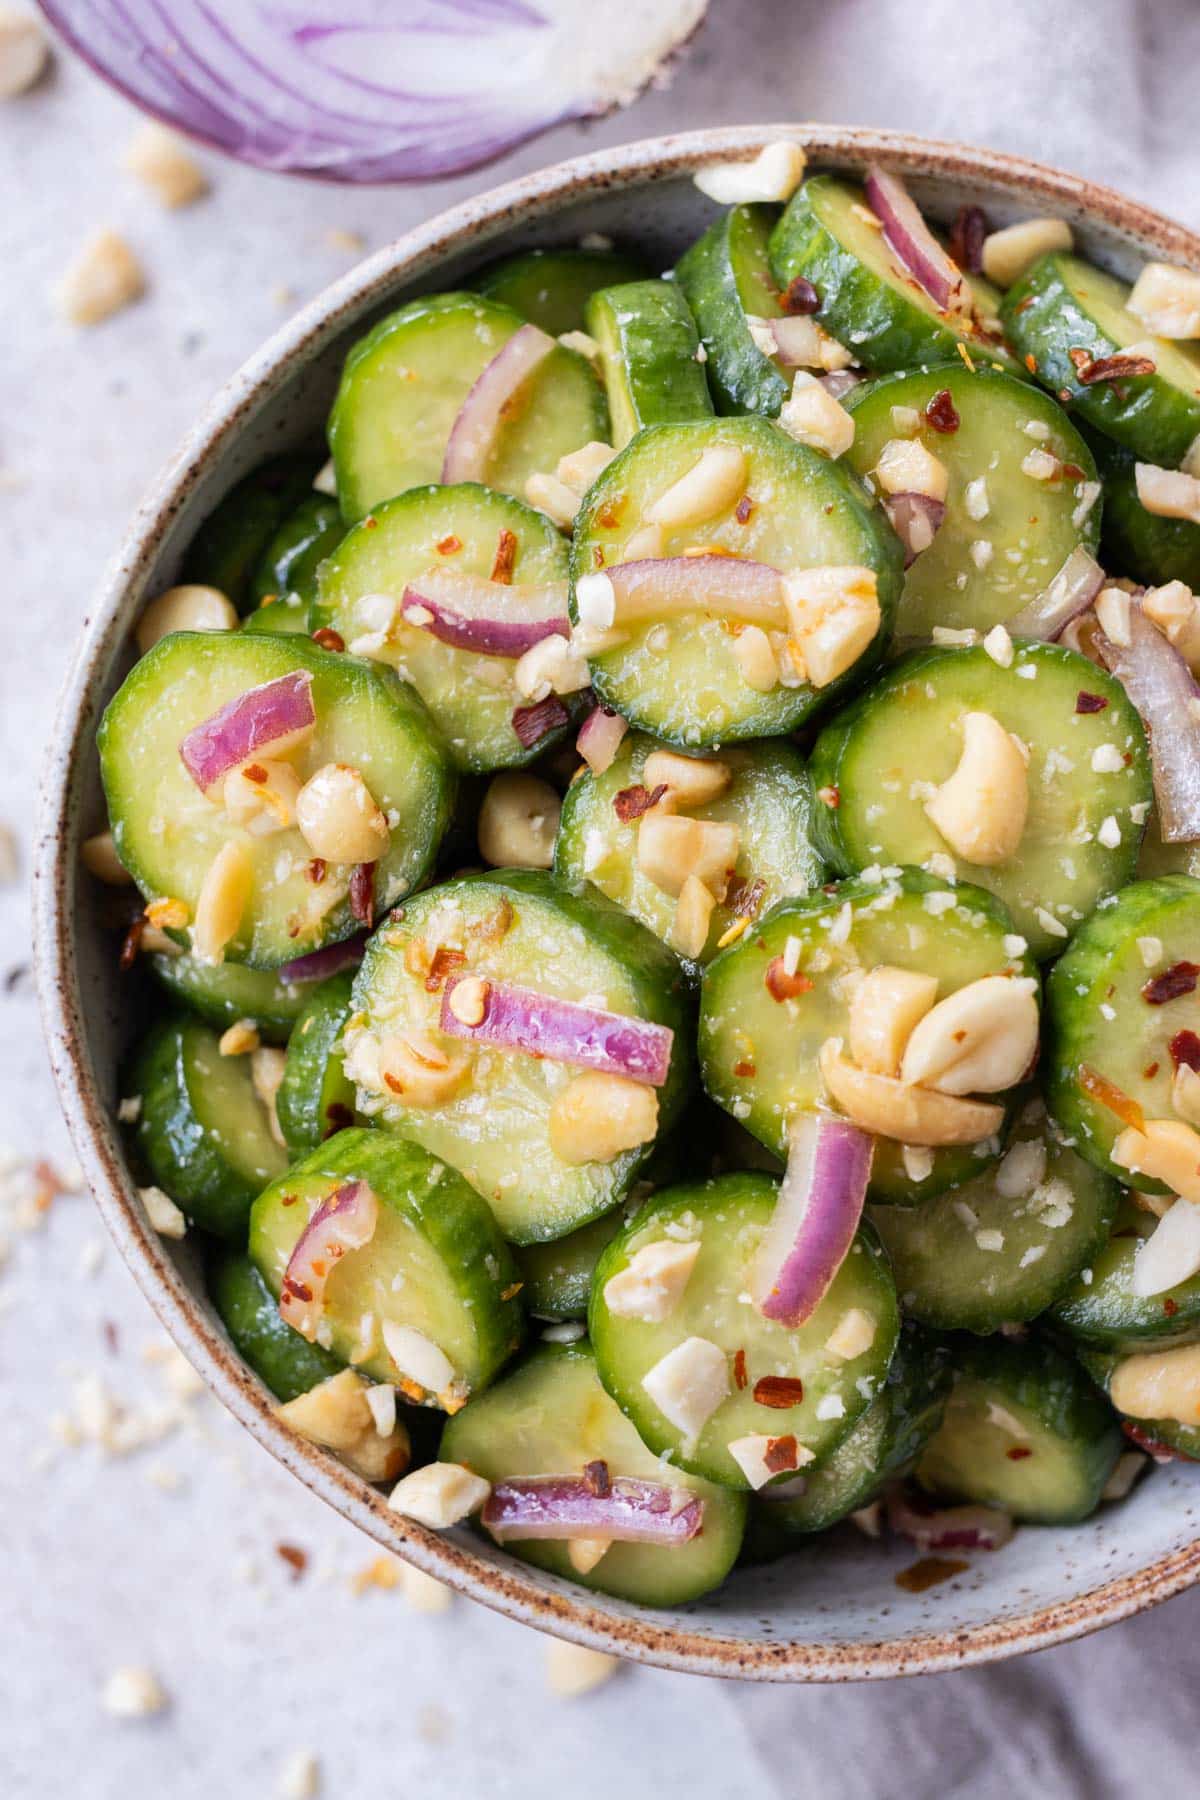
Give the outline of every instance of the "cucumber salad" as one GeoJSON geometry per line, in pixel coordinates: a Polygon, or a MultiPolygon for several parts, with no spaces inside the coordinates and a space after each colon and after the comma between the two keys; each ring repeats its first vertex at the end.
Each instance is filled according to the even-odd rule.
{"type": "Polygon", "coordinates": [[[142,1026],[114,1098],[151,1225],[202,1245],[213,1308],[290,1429],[339,1456],[419,1526],[470,1528],[562,1579],[648,1606],[694,1601],[743,1561],[781,1556],[846,1520],[930,1550],[999,1548],[1017,1525],[1069,1523],[1124,1495],[1151,1459],[1200,1458],[1200,274],[1150,263],[1131,288],[1080,258],[1059,219],[926,221],[903,181],[872,167],[862,185],[805,167],[795,143],[696,177],[720,211],[667,275],[604,243],[525,252],[390,312],[347,354],[324,445],[273,458],[228,492],[135,630],[137,657],[97,735],[109,827],[84,845],[86,868],[104,884],[142,1026]]]}

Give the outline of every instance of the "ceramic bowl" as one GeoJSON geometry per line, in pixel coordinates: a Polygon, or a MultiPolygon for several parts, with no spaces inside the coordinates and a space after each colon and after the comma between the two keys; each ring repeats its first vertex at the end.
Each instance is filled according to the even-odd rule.
{"type": "Polygon", "coordinates": [[[417,292],[457,286],[496,253],[603,232],[639,246],[663,270],[713,215],[690,178],[698,167],[726,157],[749,157],[774,136],[795,135],[807,145],[811,165],[856,171],[873,159],[909,178],[918,201],[944,220],[966,199],[982,203],[994,223],[1045,212],[1068,218],[1085,253],[1126,274],[1147,254],[1200,268],[1200,240],[1180,227],[1107,189],[1014,157],[890,133],[814,126],[702,130],[598,152],[521,179],[445,212],[367,260],[300,312],[227,385],[142,504],[82,626],[82,642],[58,709],[47,767],[34,892],[40,987],[50,1054],[78,1155],[109,1229],[164,1326],[226,1405],[296,1476],[382,1545],[484,1604],[532,1625],[597,1648],[692,1673],[790,1681],[825,1681],[934,1671],[1045,1647],[1127,1616],[1190,1585],[1200,1573],[1199,1487],[1181,1464],[1161,1469],[1126,1501],[1071,1529],[1025,1528],[1003,1552],[974,1556],[968,1571],[919,1595],[901,1589],[894,1577],[915,1559],[912,1549],[867,1541],[849,1528],[767,1568],[737,1572],[719,1593],[674,1613],[640,1610],[543,1575],[464,1531],[439,1536],[398,1518],[378,1493],[276,1423],[269,1394],[232,1351],[205,1296],[192,1246],[166,1244],[146,1225],[114,1122],[118,1064],[130,1023],[111,936],[97,921],[95,891],[79,872],[78,843],[104,820],[94,741],[100,712],[132,662],[129,633],[146,599],[172,581],[192,531],[234,482],[266,454],[308,438],[325,418],[346,348],[382,313],[417,292]]]}

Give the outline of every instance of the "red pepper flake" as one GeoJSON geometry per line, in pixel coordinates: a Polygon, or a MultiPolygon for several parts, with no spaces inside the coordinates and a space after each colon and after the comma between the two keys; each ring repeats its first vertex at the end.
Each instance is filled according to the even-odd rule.
{"type": "Polygon", "coordinates": [[[614,795],[612,805],[618,819],[624,824],[639,819],[659,802],[668,789],[665,783],[660,783],[653,790],[649,790],[642,784],[636,784],[621,790],[614,795]]]}
{"type": "Polygon", "coordinates": [[[756,1075],[756,1065],[752,1059],[742,1059],[733,1066],[733,1075],[740,1078],[750,1078],[756,1075]]]}
{"type": "Polygon", "coordinates": [[[467,930],[469,936],[483,942],[498,942],[506,936],[512,924],[514,915],[512,906],[507,897],[502,897],[497,906],[484,916],[468,925],[467,930]]]}
{"type": "Polygon", "coordinates": [[[369,930],[373,926],[375,905],[374,882],[376,863],[372,861],[356,865],[350,879],[349,897],[352,916],[369,930]]]}
{"type": "Polygon", "coordinates": [[[735,917],[752,919],[757,916],[766,892],[766,881],[760,877],[749,883],[742,877],[734,876],[728,883],[725,904],[735,917]]]}
{"type": "Polygon", "coordinates": [[[434,955],[424,981],[425,991],[432,994],[440,991],[449,975],[466,964],[467,960],[465,952],[440,945],[434,955]]]}
{"type": "Polygon", "coordinates": [[[746,1353],[744,1348],[740,1348],[734,1353],[733,1364],[733,1374],[735,1386],[739,1391],[745,1389],[748,1384],[746,1353]]]}
{"type": "Polygon", "coordinates": [[[289,1207],[297,1203],[299,1195],[295,1193],[288,1193],[281,1196],[280,1204],[284,1207],[289,1207]]]}
{"type": "Polygon", "coordinates": [[[327,862],[324,858],[315,857],[308,862],[306,869],[306,878],[315,885],[320,885],[324,881],[327,871],[327,862]]]}
{"type": "Polygon", "coordinates": [[[1078,1077],[1080,1085],[1086,1093],[1132,1128],[1144,1132],[1145,1116],[1140,1105],[1106,1077],[1087,1064],[1079,1064],[1078,1077]]]}
{"type": "Polygon", "coordinates": [[[511,584],[518,546],[516,534],[510,528],[501,528],[491,572],[491,580],[504,584],[511,584]]]}
{"type": "Polygon", "coordinates": [[[308,1563],[308,1553],[297,1546],[282,1542],[275,1545],[277,1553],[290,1568],[292,1581],[298,1581],[306,1570],[308,1563]]]}
{"type": "Polygon", "coordinates": [[[611,1494],[612,1486],[609,1467],[606,1461],[599,1459],[584,1464],[583,1480],[590,1493],[597,1498],[606,1498],[611,1494]]]}
{"type": "Polygon", "coordinates": [[[1150,1005],[1159,1006],[1195,991],[1200,971],[1200,965],[1186,961],[1180,961],[1145,983],[1141,990],[1142,998],[1150,1005]]]}
{"type": "Polygon", "coordinates": [[[962,270],[976,274],[982,270],[982,258],[983,244],[988,231],[986,216],[981,208],[975,205],[964,205],[958,210],[949,235],[949,248],[951,256],[962,270]]]}
{"type": "Polygon", "coordinates": [[[142,938],[147,922],[143,916],[138,916],[131,923],[124,937],[119,956],[119,968],[121,972],[126,972],[132,967],[138,956],[142,938]]]}
{"type": "Polygon", "coordinates": [[[515,709],[511,717],[512,726],[523,748],[530,749],[552,732],[569,723],[569,715],[558,696],[553,694],[535,704],[515,709]]]}
{"type": "Polygon", "coordinates": [[[1154,1437],[1132,1420],[1124,1419],[1120,1421],[1121,1430],[1128,1439],[1160,1463],[1178,1460],[1191,1463],[1199,1460],[1154,1437]]]}
{"type": "Polygon", "coordinates": [[[1072,462],[1061,462],[1059,469],[1060,476],[1073,481],[1079,481],[1085,479],[1085,471],[1078,465],[1072,462]]]}
{"type": "Polygon", "coordinates": [[[325,1110],[325,1116],[328,1123],[324,1138],[330,1137],[342,1130],[351,1128],[354,1123],[354,1112],[343,1103],[335,1101],[330,1103],[325,1110]]]}
{"type": "Polygon", "coordinates": [[[285,1274],[282,1282],[281,1293],[282,1297],[291,1297],[306,1303],[312,1302],[313,1296],[312,1290],[304,1283],[285,1274]]]}
{"type": "Polygon", "coordinates": [[[598,507],[595,516],[595,524],[604,529],[615,529],[619,524],[626,497],[623,493],[612,499],[606,500],[598,507]]]}
{"type": "Polygon", "coordinates": [[[1031,1457],[1033,1453],[1030,1447],[1022,1445],[1016,1445],[1011,1447],[1006,1451],[1006,1455],[1009,1460],[1018,1461],[1031,1457]]]}
{"type": "Polygon", "coordinates": [[[373,529],[377,528],[378,522],[377,518],[373,514],[368,514],[362,522],[367,529],[373,529]]]}
{"type": "Polygon", "coordinates": [[[764,978],[764,984],[773,999],[778,1002],[795,999],[812,990],[814,986],[812,979],[799,970],[789,974],[785,968],[783,956],[776,956],[768,965],[764,978]]]}
{"type": "Polygon", "coordinates": [[[944,388],[937,391],[931,398],[924,409],[925,417],[929,425],[940,434],[947,435],[957,432],[961,422],[949,389],[944,388]]]}
{"type": "Polygon", "coordinates": [[[101,1328],[106,1347],[110,1354],[117,1354],[119,1349],[119,1333],[117,1324],[112,1319],[103,1319],[101,1328]]]}
{"type": "Polygon", "coordinates": [[[754,503],[748,493],[739,499],[735,508],[735,518],[739,524],[746,524],[751,516],[754,509],[754,503]]]}
{"type": "Polygon", "coordinates": [[[510,1284],[501,1290],[500,1298],[503,1303],[515,1298],[523,1289],[524,1282],[519,1280],[510,1284]]]}
{"type": "Polygon", "coordinates": [[[1095,358],[1086,350],[1072,347],[1067,354],[1075,370],[1078,381],[1086,387],[1098,383],[1155,374],[1157,365],[1153,359],[1144,355],[1121,353],[1095,358]]]}
{"type": "Polygon", "coordinates": [[[909,1568],[897,1574],[894,1579],[896,1585],[906,1592],[918,1594],[967,1571],[971,1565],[963,1559],[935,1557],[931,1556],[921,1559],[909,1568]]]}
{"type": "Polygon", "coordinates": [[[1200,1038],[1194,1030],[1184,1029],[1175,1034],[1170,1041],[1169,1050],[1174,1067],[1185,1066],[1200,1073],[1200,1038]]]}
{"type": "Polygon", "coordinates": [[[1034,296],[1030,294],[1024,297],[1021,301],[1017,303],[1015,309],[1018,313],[1022,313],[1029,309],[1034,303],[1034,296]]]}
{"type": "Polygon", "coordinates": [[[800,1379],[777,1376],[764,1376],[755,1383],[752,1396],[755,1403],[772,1409],[787,1409],[802,1402],[804,1395],[804,1385],[800,1379]]]}
{"type": "Polygon", "coordinates": [[[835,785],[821,787],[817,792],[817,798],[832,811],[840,808],[840,789],[835,785]]]}
{"type": "Polygon", "coordinates": [[[1163,1299],[1163,1311],[1165,1316],[1169,1318],[1175,1316],[1179,1309],[1177,1304],[1179,1303],[1168,1297],[1163,1299]]]}
{"type": "Polygon", "coordinates": [[[454,534],[449,534],[437,542],[436,547],[438,553],[444,556],[456,554],[462,547],[461,539],[454,534]]]}
{"type": "Polygon", "coordinates": [[[1023,360],[1027,370],[1031,373],[1037,373],[1037,364],[1036,357],[1031,353],[1026,353],[1023,360]]]}
{"type": "Polygon", "coordinates": [[[1160,1065],[1158,1061],[1153,1061],[1143,1069],[1143,1078],[1147,1080],[1151,1080],[1157,1075],[1160,1065]]]}
{"type": "Polygon", "coordinates": [[[268,771],[260,764],[256,762],[246,765],[243,771],[246,778],[251,782],[261,784],[266,782],[268,778],[268,771]]]}
{"type": "Polygon", "coordinates": [[[321,647],[332,652],[344,652],[346,647],[345,642],[340,633],[330,627],[322,627],[312,633],[312,640],[321,647]]]}
{"type": "Polygon", "coordinates": [[[1078,714],[1095,714],[1107,709],[1109,703],[1107,698],[1081,689],[1077,695],[1074,711],[1078,714]]]}
{"type": "Polygon", "coordinates": [[[592,547],[592,558],[593,566],[597,569],[602,569],[605,565],[606,557],[604,545],[597,544],[592,547]]]}
{"type": "Polygon", "coordinates": [[[796,276],[788,284],[780,296],[780,303],[785,314],[794,315],[814,315],[821,307],[821,298],[818,291],[811,281],[802,276],[796,276]]]}
{"type": "Polygon", "coordinates": [[[764,1466],[772,1474],[796,1470],[798,1463],[798,1448],[796,1436],[790,1434],[769,1440],[764,1455],[764,1466]]]}

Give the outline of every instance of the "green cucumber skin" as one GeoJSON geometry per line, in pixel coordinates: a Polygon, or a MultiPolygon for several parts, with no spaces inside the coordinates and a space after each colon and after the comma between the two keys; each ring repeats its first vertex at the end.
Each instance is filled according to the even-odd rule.
{"type": "Polygon", "coordinates": [[[311,1177],[365,1180],[382,1204],[402,1216],[425,1238],[457,1284],[464,1306],[470,1306],[475,1333],[477,1368],[471,1391],[478,1391],[490,1381],[521,1343],[524,1328],[522,1310],[515,1297],[502,1298],[518,1281],[516,1266],[486,1204],[459,1178],[445,1175],[431,1188],[428,1181],[435,1161],[417,1146],[390,1133],[354,1128],[339,1132],[296,1163],[258,1196],[250,1215],[249,1252],[268,1287],[277,1297],[272,1234],[282,1216],[293,1248],[307,1222],[303,1205],[281,1214],[281,1206],[290,1186],[311,1177]]]}
{"type": "MultiPolygon", "coordinates": [[[[674,277],[692,311],[707,358],[704,368],[717,410],[722,415],[754,413],[776,418],[791,389],[786,378],[754,341],[747,322],[747,311],[738,280],[738,258],[745,253],[739,241],[743,233],[761,242],[764,261],[767,241],[779,209],[763,205],[733,207],[716,220],[679,260],[674,277]]],[[[783,311],[777,301],[759,316],[776,316],[783,311]]]]}
{"type": "Polygon", "coordinates": [[[222,500],[197,531],[184,558],[181,581],[214,586],[226,594],[238,611],[245,614],[254,605],[253,582],[256,568],[283,521],[310,496],[321,458],[297,453],[272,458],[247,475],[222,500]]]}
{"type": "Polygon", "coordinates": [[[287,596],[261,604],[245,618],[240,630],[249,634],[289,635],[310,636],[314,625],[312,608],[308,603],[287,596]]]}
{"type": "Polygon", "coordinates": [[[1134,466],[1138,458],[1131,452],[1097,435],[1092,443],[1104,485],[1104,509],[1101,556],[1105,569],[1148,585],[1163,585],[1177,579],[1194,589],[1200,588],[1200,526],[1187,520],[1163,518],[1147,512],[1137,497],[1134,466]]]}
{"type": "MultiPolygon", "coordinates": [[[[1078,1067],[1094,1057],[1086,1032],[1108,987],[1108,966],[1116,951],[1143,932],[1154,936],[1153,925],[1161,907],[1189,903],[1200,918],[1200,880],[1182,873],[1129,884],[1112,903],[1093,912],[1048,974],[1042,1064],[1048,1108],[1081,1156],[1122,1184],[1129,1181],[1129,1171],[1112,1161],[1109,1152],[1125,1124],[1080,1087],[1078,1067]]],[[[1165,1185],[1139,1173],[1138,1184],[1145,1192],[1167,1193],[1165,1185]]],[[[1173,1116],[1169,1105],[1149,1116],[1173,1116]]]]}
{"type": "MultiPolygon", "coordinates": [[[[1009,336],[1021,356],[1034,359],[1036,379],[1066,402],[1082,420],[1135,453],[1139,459],[1177,469],[1200,430],[1200,391],[1188,394],[1157,374],[1114,382],[1082,383],[1067,351],[1081,347],[1097,358],[1120,352],[1122,348],[1092,318],[1076,292],[1076,285],[1095,274],[1085,262],[1064,252],[1052,252],[1038,259],[1005,294],[1001,313],[1009,336]]],[[[1196,384],[1200,389],[1200,364],[1196,384]]]]}
{"type": "Polygon", "coordinates": [[[882,280],[842,244],[819,215],[822,202],[850,205],[856,197],[855,191],[833,177],[818,175],[807,180],[793,195],[771,237],[769,251],[772,273],[781,291],[800,275],[815,285],[821,302],[817,316],[822,326],[872,372],[887,372],[957,358],[959,342],[966,342],[973,357],[1012,366],[1003,348],[976,337],[965,338],[941,317],[882,280]]]}
{"type": "Polygon", "coordinates": [[[122,1082],[123,1091],[141,1099],[140,1116],[132,1134],[136,1153],[149,1172],[151,1181],[176,1201],[191,1222],[218,1237],[235,1242],[244,1240],[250,1209],[259,1190],[281,1170],[286,1160],[283,1151],[277,1151],[274,1166],[263,1165],[255,1179],[235,1168],[223,1152],[218,1135],[201,1124],[189,1088],[188,1064],[191,1044],[199,1034],[216,1035],[198,1021],[167,1016],[154,1024],[138,1049],[122,1082]]]}
{"type": "MultiPolygon", "coordinates": [[[[1200,1427],[1190,1426],[1173,1419],[1137,1419],[1131,1421],[1145,1437],[1176,1451],[1187,1460],[1200,1461],[1200,1427]]],[[[1104,1395],[1108,1396],[1113,1375],[1122,1357],[1117,1352],[1079,1345],[1075,1349],[1081,1364],[1104,1395]]],[[[1132,1418],[1129,1414],[1117,1413],[1119,1419],[1132,1418]]]]}
{"type": "Polygon", "coordinates": [[[1095,1255],[1090,1283],[1078,1278],[1059,1296],[1048,1316],[1049,1323],[1072,1343],[1118,1354],[1171,1347],[1200,1340],[1200,1274],[1194,1275],[1165,1293],[1143,1298],[1132,1294],[1129,1284],[1136,1249],[1154,1228],[1155,1220],[1128,1200],[1118,1212],[1112,1236],[1095,1255]],[[1173,1310],[1165,1310],[1168,1300],[1173,1310]]]}
{"type": "Polygon", "coordinates": [[[288,1042],[284,1076],[276,1097],[276,1114],[292,1157],[301,1157],[354,1120],[355,1090],[341,1068],[340,1039],[351,1010],[353,971],[345,971],[317,985],[298,1018],[288,1042]]]}
{"type": "Polygon", "coordinates": [[[309,606],[317,597],[317,571],[321,561],[338,546],[346,530],[336,498],[314,491],[281,524],[267,545],[256,567],[251,584],[251,599],[260,610],[271,600],[292,596],[309,606]]]}
{"type": "Polygon", "coordinates": [[[586,1319],[595,1268],[605,1247],[625,1225],[625,1210],[620,1206],[561,1238],[513,1249],[522,1280],[521,1303],[533,1317],[557,1322],[586,1319]]]}
{"type": "Polygon", "coordinates": [[[272,1295],[255,1264],[240,1250],[221,1250],[209,1257],[206,1272],[208,1291],[214,1307],[238,1353],[281,1403],[286,1403],[340,1372],[344,1365],[334,1355],[309,1342],[282,1319],[276,1298],[272,1295]]]}
{"type": "Polygon", "coordinates": [[[275,971],[252,969],[243,964],[223,963],[217,966],[201,963],[186,953],[175,955],[156,953],[143,960],[157,982],[172,997],[209,1024],[223,1028],[250,1018],[264,1042],[285,1043],[312,989],[303,985],[291,986],[281,981],[275,971]]]}
{"type": "MultiPolygon", "coordinates": [[[[1047,1525],[1076,1523],[1093,1513],[1123,1445],[1112,1409],[1074,1359],[1044,1339],[956,1338],[949,1340],[955,1384],[970,1383],[982,1392],[995,1391],[999,1403],[1019,1407],[1034,1415],[1041,1428],[1074,1451],[1078,1492],[1059,1503],[1023,1504],[1007,1488],[1003,1505],[1018,1522],[1047,1525]]],[[[998,1501],[983,1463],[976,1464],[968,1478],[952,1483],[938,1482],[939,1434],[935,1434],[924,1450],[915,1475],[922,1486],[949,1498],[986,1504],[998,1501]]],[[[954,1390],[940,1431],[952,1434],[954,1390]]]]}
{"type": "Polygon", "coordinates": [[[586,329],[602,346],[605,384],[615,447],[622,448],[636,433],[649,426],[711,417],[713,409],[703,366],[697,359],[701,341],[685,298],[672,282],[652,279],[599,290],[587,300],[586,329]]]}
{"type": "Polygon", "coordinates": [[[526,320],[554,336],[585,328],[586,301],[597,289],[648,279],[650,272],[641,258],[622,250],[538,249],[506,257],[481,273],[474,282],[478,292],[515,310],[526,320]]]}

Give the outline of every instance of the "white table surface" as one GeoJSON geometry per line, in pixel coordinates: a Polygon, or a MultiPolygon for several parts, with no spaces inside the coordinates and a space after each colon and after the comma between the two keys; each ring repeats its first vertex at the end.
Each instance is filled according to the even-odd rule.
{"type": "MultiPolygon", "coordinates": [[[[83,1196],[58,1198],[36,1231],[20,1229],[28,1182],[19,1158],[71,1162],[41,1046],[31,988],[25,869],[0,900],[0,1144],[19,1166],[0,1176],[0,1366],[4,1453],[0,1461],[0,1794],[7,1800],[232,1800],[273,1794],[287,1753],[301,1745],[319,1753],[325,1796],[594,1796],[875,1795],[1002,1796],[1035,1783],[1042,1795],[1123,1795],[1152,1779],[1189,1787],[1200,1602],[1187,1597],[1102,1637],[1005,1668],[873,1688],[757,1690],[632,1669],[589,1698],[567,1703],[546,1690],[544,1640],[459,1599],[438,1619],[415,1614],[397,1592],[350,1591],[373,1548],[275,1466],[205,1394],[173,1405],[181,1421],[158,1444],[122,1457],[57,1441],[83,1376],[143,1418],[164,1402],[164,1368],[142,1354],[163,1338],[83,1196]],[[171,1696],[159,1718],[119,1723],[98,1702],[103,1679],[119,1663],[149,1664],[171,1696]],[[301,1546],[309,1565],[294,1581],[277,1544],[301,1546]]],[[[211,158],[212,196],[189,212],[163,214],[117,166],[134,121],[128,107],[65,55],[39,91],[0,110],[0,470],[5,640],[0,657],[0,817],[28,850],[41,749],[85,598],[150,475],[215,388],[285,315],[348,264],[326,233],[350,227],[373,248],[426,214],[492,182],[487,172],[427,190],[348,191],[268,177],[211,158]],[[136,308],[91,333],[73,333],[53,312],[49,290],[82,241],[104,223],[125,231],[147,265],[151,292],[136,308]]],[[[1193,119],[1200,11],[1163,0],[995,0],[901,6],[898,0],[718,0],[669,91],[648,95],[631,114],[552,134],[506,161],[497,178],[588,148],[685,125],[805,117],[905,126],[1028,152],[1102,178],[1196,222],[1193,119]]]]}

